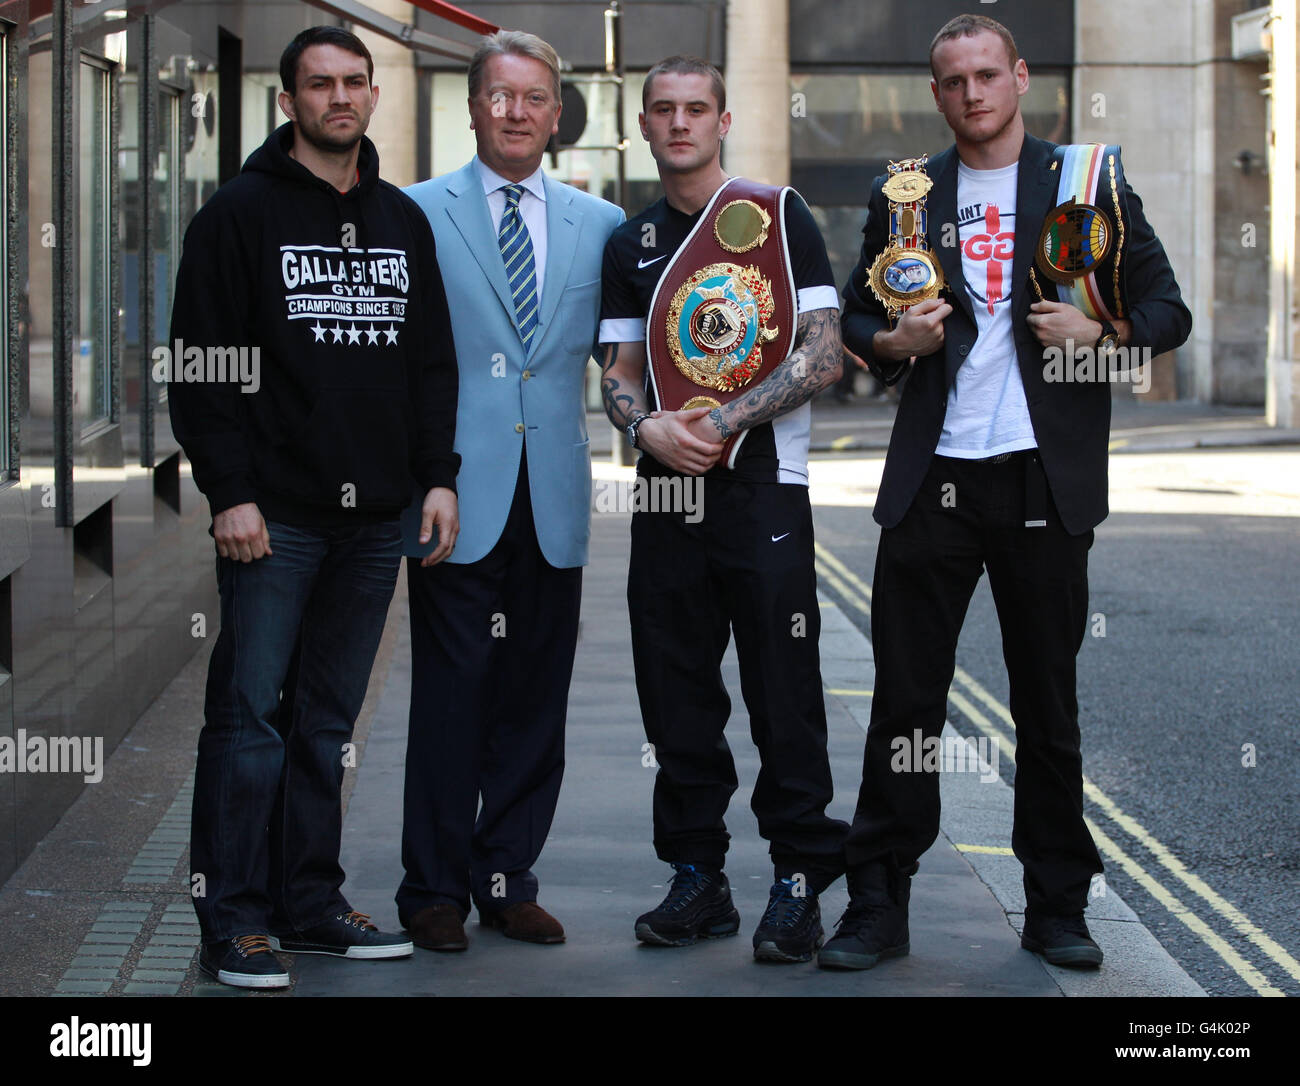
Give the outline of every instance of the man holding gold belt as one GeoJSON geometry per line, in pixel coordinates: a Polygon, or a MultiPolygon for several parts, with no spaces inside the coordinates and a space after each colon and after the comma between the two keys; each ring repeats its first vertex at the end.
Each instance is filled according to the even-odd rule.
{"type": "Polygon", "coordinates": [[[659,767],[654,792],[655,851],[677,871],[664,902],[636,920],[636,938],[650,945],[680,946],[738,931],[739,919],[722,869],[729,839],[723,817],[738,780],[723,732],[731,708],[719,665],[734,630],[744,698],[762,765],[751,803],[776,869],[769,904],[752,939],[756,959],[783,962],[808,961],[823,939],[817,895],[841,874],[844,824],[824,814],[832,795],[818,650],[819,621],[807,472],[811,397],[841,373],[838,300],[822,239],[807,207],[795,192],[725,176],[720,165],[721,142],[731,123],[718,70],[698,58],[673,57],[655,66],[644,81],[641,130],[657,163],[666,196],[614,231],[605,249],[600,333],[605,411],[643,453],[637,469],[650,495],[679,495],[691,476],[702,476],[703,517],[653,501],[633,515],[628,590],[635,670],[643,721],[659,767]]]}
{"type": "Polygon", "coordinates": [[[1098,966],[1103,956],[1082,919],[1092,878],[1103,866],[1084,821],[1075,666],[1087,619],[1087,558],[1095,526],[1106,516],[1110,386],[1124,362],[1173,349],[1185,342],[1192,323],[1164,251],[1123,178],[1118,148],[1098,145],[1059,147],[1026,135],[1018,104],[1028,87],[1028,71],[1008,30],[989,18],[962,15],[941,29],[931,46],[934,97],[956,138],[955,146],[930,159],[896,163],[872,190],[861,259],[844,291],[844,341],[888,385],[911,372],[902,395],[874,514],[882,529],[873,584],[874,692],[858,806],[846,846],[850,903],[836,935],[818,955],[821,967],[863,969],[910,950],[907,919],[910,879],[939,830],[939,776],[901,772],[900,747],[937,738],[944,724],[958,637],[973,589],[986,568],[999,617],[1017,740],[1013,850],[1023,865],[1026,907],[1022,946],[1064,966],[1098,966]]]}

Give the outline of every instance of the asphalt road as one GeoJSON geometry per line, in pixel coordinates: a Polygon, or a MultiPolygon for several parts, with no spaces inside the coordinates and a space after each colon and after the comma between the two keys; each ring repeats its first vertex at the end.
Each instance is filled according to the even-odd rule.
{"type": "MultiPolygon", "coordinates": [[[[1112,516],[1098,529],[1090,563],[1090,612],[1105,616],[1105,636],[1087,636],[1077,670],[1085,775],[1095,786],[1085,813],[1129,860],[1106,856],[1106,878],[1188,973],[1212,995],[1300,994],[1300,732],[1300,675],[1296,665],[1300,626],[1300,451],[1283,449],[1211,454],[1184,452],[1112,457],[1112,516]]],[[[869,585],[879,530],[869,516],[879,461],[831,460],[813,463],[817,542],[869,585]],[[818,491],[818,477],[868,481],[855,492],[818,491]]],[[[958,666],[1006,706],[1008,690],[993,602],[984,577],[974,597],[959,646],[958,666]]],[[[869,636],[868,619],[823,579],[823,588],[869,636]]],[[[976,737],[979,731],[954,698],[948,717],[961,732],[976,737]]],[[[1014,780],[1014,764],[1003,758],[1002,776],[1014,780]]]]}

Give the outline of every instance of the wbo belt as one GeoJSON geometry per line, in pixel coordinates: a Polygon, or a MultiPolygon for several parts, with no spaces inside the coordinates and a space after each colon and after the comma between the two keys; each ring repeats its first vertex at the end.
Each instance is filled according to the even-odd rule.
{"type": "MultiPolygon", "coordinates": [[[[784,205],[791,188],[766,186],[740,178],[730,178],[716,191],[690,234],[667,263],[655,289],[646,328],[647,368],[656,406],[664,410],[716,409],[749,391],[787,357],[794,345],[799,311],[784,222],[784,205]]],[[[733,469],[747,429],[724,440],[721,463],[733,469]]]]}

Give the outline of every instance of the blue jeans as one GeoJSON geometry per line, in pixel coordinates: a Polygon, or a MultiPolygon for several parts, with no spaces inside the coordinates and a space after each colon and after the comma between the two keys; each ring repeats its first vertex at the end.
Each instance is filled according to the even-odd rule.
{"type": "Polygon", "coordinates": [[[340,891],[345,875],[338,863],[341,829],[340,792],[348,743],[365,695],[401,560],[399,525],[395,522],[317,531],[267,522],[272,554],[249,563],[217,558],[222,627],[209,663],[204,725],[199,738],[191,838],[191,861],[193,898],[205,943],[241,935],[306,930],[347,905],[340,891]]]}

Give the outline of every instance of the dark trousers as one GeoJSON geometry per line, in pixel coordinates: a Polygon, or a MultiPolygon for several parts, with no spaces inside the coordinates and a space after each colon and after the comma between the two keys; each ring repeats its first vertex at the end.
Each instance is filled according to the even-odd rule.
{"type": "Polygon", "coordinates": [[[521,468],[513,502],[502,536],[491,552],[479,562],[421,567],[416,559],[408,559],[413,674],[406,763],[402,857],[405,874],[395,897],[403,925],[424,907],[452,903],[465,919],[471,902],[491,913],[537,897],[538,883],[531,869],[540,854],[554,816],[564,768],[564,726],[580,615],[581,567],[558,569],[546,562],[536,539],[525,464],[521,468]]]}
{"type": "Polygon", "coordinates": [[[191,892],[205,942],[273,931],[282,934],[311,927],[347,905],[340,891],[345,876],[338,862],[341,828],[340,790],[347,744],[364,698],[400,564],[401,536],[396,523],[317,531],[268,522],[272,554],[249,563],[217,558],[222,627],[209,663],[204,726],[199,736],[191,840],[191,871],[203,878],[191,892]]]}
{"type": "Polygon", "coordinates": [[[658,763],[653,804],[655,853],[665,861],[722,867],[729,840],[723,816],[738,784],[733,759],[723,732],[732,707],[721,674],[721,662],[733,630],[752,737],[762,761],[751,804],[779,877],[802,872],[815,890],[842,873],[845,824],[825,815],[832,793],[818,648],[820,618],[816,591],[811,510],[806,486],[787,484],[750,484],[706,477],[700,519],[690,524],[684,510],[633,513],[628,592],[636,682],[645,729],[658,763]]]}
{"type": "Polygon", "coordinates": [[[879,861],[906,871],[934,842],[939,832],[940,786],[937,772],[893,772],[894,739],[938,736],[944,724],[959,634],[976,583],[986,568],[1000,623],[1017,747],[1012,848],[1022,864],[1028,910],[1045,914],[1078,912],[1085,907],[1091,876],[1103,866],[1083,819],[1081,758],[1074,667],[1087,622],[1087,556],[1094,533],[1072,536],[1065,531],[1047,492],[1037,452],[1016,454],[1004,463],[974,462],[936,456],[911,508],[897,527],[882,530],[874,575],[871,624],[876,673],[860,795],[845,854],[851,868],[879,861]],[[1037,519],[1035,493],[1045,502],[1045,527],[1025,527],[1025,519],[1037,519]]]}

